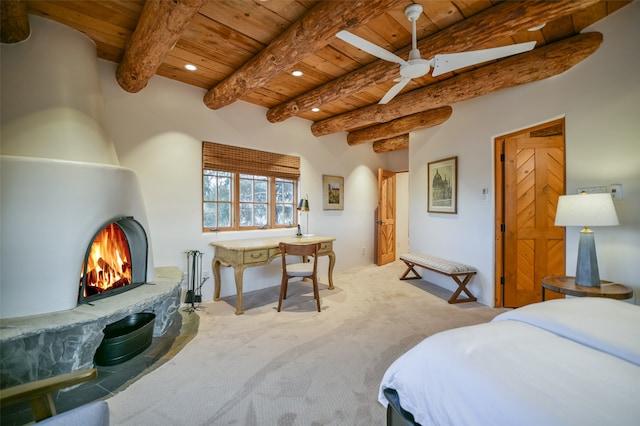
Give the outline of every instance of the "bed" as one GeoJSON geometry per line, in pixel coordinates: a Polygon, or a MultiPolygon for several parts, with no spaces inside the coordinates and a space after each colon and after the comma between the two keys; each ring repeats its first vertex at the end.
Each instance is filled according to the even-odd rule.
{"type": "Polygon", "coordinates": [[[573,298],[552,300],[523,307],[499,315],[492,322],[450,330],[430,336],[397,359],[387,370],[380,385],[378,399],[387,409],[387,425],[403,425],[640,425],[640,306],[605,298],[573,298]]]}

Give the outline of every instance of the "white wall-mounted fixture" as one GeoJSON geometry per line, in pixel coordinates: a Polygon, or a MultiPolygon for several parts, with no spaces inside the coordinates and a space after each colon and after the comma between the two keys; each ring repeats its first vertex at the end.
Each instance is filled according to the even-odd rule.
{"type": "Polygon", "coordinates": [[[489,188],[485,188],[487,187],[483,188],[482,189],[482,200],[484,201],[488,201],[489,192],[489,188]]]}
{"type": "Polygon", "coordinates": [[[592,187],[586,187],[578,188],[577,191],[579,193],[596,194],[594,193],[609,193],[614,200],[619,200],[623,199],[623,192],[621,184],[611,184],[606,186],[605,185],[592,187]]]}
{"type": "Polygon", "coordinates": [[[622,185],[620,184],[612,184],[607,186],[608,190],[614,200],[619,200],[623,199],[623,194],[622,185]]]}

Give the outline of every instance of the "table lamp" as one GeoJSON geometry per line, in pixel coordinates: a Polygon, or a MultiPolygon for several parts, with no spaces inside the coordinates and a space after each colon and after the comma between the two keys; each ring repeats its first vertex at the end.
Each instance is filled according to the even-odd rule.
{"type": "Polygon", "coordinates": [[[588,226],[613,226],[619,224],[612,198],[609,193],[602,193],[588,194],[584,192],[580,194],[559,196],[555,220],[555,226],[584,226],[580,232],[575,283],[582,286],[599,287],[600,282],[595,245],[594,233],[588,226]]]}
{"type": "Polygon", "coordinates": [[[300,200],[297,209],[299,211],[306,212],[307,216],[306,225],[306,233],[302,235],[304,236],[310,236],[309,231],[309,227],[308,223],[309,219],[309,211],[310,209],[308,200],[308,196],[307,194],[305,198],[300,200]]]}

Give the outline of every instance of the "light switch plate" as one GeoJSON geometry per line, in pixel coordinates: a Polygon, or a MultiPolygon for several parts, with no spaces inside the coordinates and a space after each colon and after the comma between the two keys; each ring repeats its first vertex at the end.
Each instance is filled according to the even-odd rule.
{"type": "Polygon", "coordinates": [[[487,201],[488,200],[489,190],[488,188],[482,188],[482,199],[483,201],[487,201]]]}
{"type": "Polygon", "coordinates": [[[610,184],[612,185],[608,185],[608,192],[613,196],[611,197],[615,200],[619,200],[623,199],[623,195],[622,186],[621,184],[610,184]]]}

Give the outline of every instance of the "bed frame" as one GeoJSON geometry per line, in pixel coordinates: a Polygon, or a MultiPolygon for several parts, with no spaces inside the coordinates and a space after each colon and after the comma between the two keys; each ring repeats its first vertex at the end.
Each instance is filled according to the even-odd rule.
{"type": "Polygon", "coordinates": [[[421,426],[417,423],[416,423],[412,414],[406,411],[400,406],[398,394],[394,389],[385,389],[383,392],[388,402],[386,421],[387,426],[421,426]]]}

